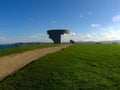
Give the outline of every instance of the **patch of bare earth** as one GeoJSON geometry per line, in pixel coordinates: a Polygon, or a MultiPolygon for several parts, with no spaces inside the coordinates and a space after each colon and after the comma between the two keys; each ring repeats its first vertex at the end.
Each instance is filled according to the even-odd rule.
{"type": "Polygon", "coordinates": [[[34,61],[39,58],[47,54],[56,52],[57,51],[61,50],[69,46],[70,45],[60,45],[62,46],[51,47],[47,48],[39,49],[34,50],[21,53],[17,54],[15,54],[7,56],[0,58],[0,82],[2,80],[9,75],[17,71],[21,68],[25,66],[31,62],[34,61]]]}

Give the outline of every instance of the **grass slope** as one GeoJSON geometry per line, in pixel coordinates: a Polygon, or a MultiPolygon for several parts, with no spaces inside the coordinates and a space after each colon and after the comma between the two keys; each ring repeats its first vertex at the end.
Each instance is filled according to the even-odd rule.
{"type": "Polygon", "coordinates": [[[105,44],[97,45],[89,45],[85,44],[87,45],[73,45],[66,49],[62,50],[59,52],[53,54],[49,54],[45,56],[30,64],[16,73],[10,76],[4,80],[0,83],[0,89],[7,90],[120,90],[120,45],[103,45],[105,44]]]}
{"type": "MultiPolygon", "coordinates": [[[[40,48],[44,48],[49,47],[57,46],[57,44],[41,44],[41,45],[27,46],[20,47],[16,48],[12,48],[1,50],[0,51],[0,57],[13,54],[20,53],[27,51],[36,49],[40,48]]],[[[59,45],[59,44],[58,43],[58,45],[59,45]]]]}

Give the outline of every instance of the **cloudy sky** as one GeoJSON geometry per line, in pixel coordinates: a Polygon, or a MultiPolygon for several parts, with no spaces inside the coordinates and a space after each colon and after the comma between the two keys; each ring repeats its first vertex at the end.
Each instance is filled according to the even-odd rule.
{"type": "Polygon", "coordinates": [[[47,34],[46,33],[47,30],[52,29],[67,29],[71,30],[72,33],[69,35],[63,35],[62,38],[62,42],[71,40],[72,39],[76,41],[93,41],[114,40],[120,40],[120,0],[0,0],[0,44],[4,43],[25,42],[39,41],[42,42],[49,42],[53,41],[49,39],[47,34]]]}

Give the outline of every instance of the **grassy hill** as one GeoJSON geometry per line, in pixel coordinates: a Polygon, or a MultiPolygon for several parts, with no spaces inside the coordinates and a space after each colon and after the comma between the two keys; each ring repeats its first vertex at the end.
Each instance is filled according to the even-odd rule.
{"type": "Polygon", "coordinates": [[[12,75],[11,75],[4,80],[0,82],[0,89],[3,90],[120,90],[120,45],[111,44],[82,44],[80,45],[73,45],[65,49],[53,54],[49,54],[45,56],[30,64],[16,73],[12,75]]]}

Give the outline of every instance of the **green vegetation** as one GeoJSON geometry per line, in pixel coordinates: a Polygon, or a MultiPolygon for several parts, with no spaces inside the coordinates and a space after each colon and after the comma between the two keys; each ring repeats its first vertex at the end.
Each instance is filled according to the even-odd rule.
{"type": "Polygon", "coordinates": [[[13,54],[18,53],[22,53],[22,52],[36,49],[41,48],[51,47],[59,45],[60,44],[42,44],[40,45],[28,46],[24,46],[16,48],[12,48],[3,50],[0,50],[0,57],[13,54]]]}
{"type": "Polygon", "coordinates": [[[120,45],[118,44],[89,44],[82,44],[80,45],[73,45],[68,48],[65,49],[53,54],[49,54],[28,65],[27,66],[16,73],[8,77],[0,83],[0,89],[7,90],[120,90],[120,45]]]}

